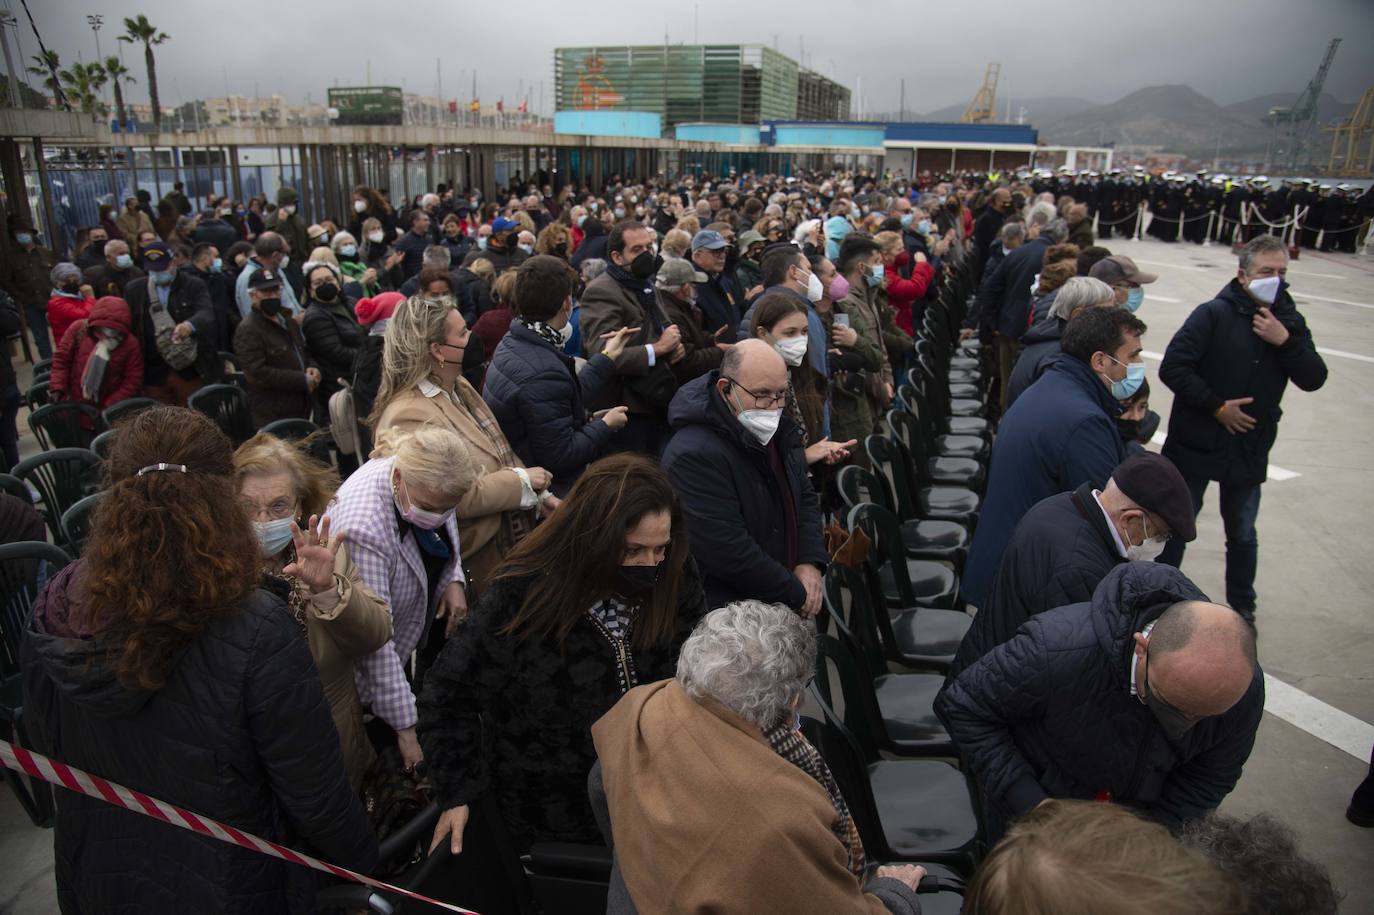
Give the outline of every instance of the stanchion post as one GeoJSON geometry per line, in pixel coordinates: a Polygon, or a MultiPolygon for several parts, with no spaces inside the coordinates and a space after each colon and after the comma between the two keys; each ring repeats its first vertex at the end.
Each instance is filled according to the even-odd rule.
{"type": "Polygon", "coordinates": [[[1210,247],[1213,242],[1213,233],[1215,226],[1215,222],[1216,212],[1213,210],[1209,210],[1206,237],[1204,241],[1204,247],[1210,247]]]}
{"type": "Polygon", "coordinates": [[[1142,239],[1142,229],[1144,208],[1143,203],[1138,203],[1137,208],[1137,216],[1134,237],[1137,241],[1142,239]]]}

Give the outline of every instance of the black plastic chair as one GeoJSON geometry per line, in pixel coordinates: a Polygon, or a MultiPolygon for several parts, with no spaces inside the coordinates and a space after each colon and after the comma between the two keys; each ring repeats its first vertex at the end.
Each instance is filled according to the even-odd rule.
{"type": "Polygon", "coordinates": [[[40,381],[36,381],[29,387],[24,396],[24,401],[31,411],[50,404],[49,391],[49,383],[45,378],[40,381]]]}
{"type": "Polygon", "coordinates": [[[887,606],[881,580],[875,562],[869,560],[858,572],[842,579],[838,586],[852,594],[851,605],[859,607],[854,625],[859,632],[866,623],[873,630],[883,656],[894,662],[910,668],[948,672],[958,648],[971,626],[972,618],[961,610],[921,607],[892,608],[887,606]]]}
{"type": "MultiPolygon", "coordinates": [[[[957,571],[961,571],[966,560],[971,538],[968,527],[960,522],[943,519],[917,519],[901,519],[900,526],[902,540],[910,557],[951,561],[957,571]]],[[[840,469],[837,479],[837,487],[846,508],[851,511],[861,504],[877,504],[893,512],[894,508],[891,496],[882,478],[863,468],[851,465],[840,469]]]]}
{"type": "Polygon", "coordinates": [[[897,402],[901,409],[916,417],[919,426],[929,446],[929,451],[936,456],[973,458],[985,464],[990,454],[990,443],[985,437],[977,435],[954,434],[939,431],[925,398],[913,384],[905,383],[897,387],[897,402]]]}
{"type": "Polygon", "coordinates": [[[862,504],[853,509],[848,518],[848,529],[861,528],[872,542],[869,556],[882,581],[885,606],[902,609],[917,606],[951,608],[956,604],[959,579],[951,561],[915,559],[908,557],[896,516],[882,507],[872,504],[862,504]]]}
{"type": "Polygon", "coordinates": [[[201,412],[215,421],[236,446],[250,438],[255,432],[245,392],[241,388],[231,384],[213,384],[200,388],[188,397],[188,406],[201,412]]]}
{"type": "Polygon", "coordinates": [[[813,685],[811,692],[822,712],[823,721],[802,717],[802,733],[818,748],[848,804],[868,855],[873,859],[922,863],[929,861],[950,866],[966,877],[972,874],[979,854],[978,823],[964,775],[948,762],[929,759],[881,760],[875,747],[862,747],[813,685]]]}
{"type": "Polygon", "coordinates": [[[259,431],[270,434],[281,439],[291,441],[301,441],[319,431],[319,427],[309,419],[301,418],[283,418],[264,425],[259,431]]]}
{"type": "Polygon", "coordinates": [[[13,470],[14,476],[28,483],[38,491],[42,503],[41,511],[56,542],[62,542],[61,518],[66,511],[87,495],[98,479],[102,462],[94,452],[84,448],[61,448],[35,455],[20,462],[13,470]]]}
{"type": "Polygon", "coordinates": [[[914,477],[910,457],[901,444],[879,435],[871,435],[865,441],[865,449],[876,472],[886,480],[893,497],[896,514],[903,518],[940,518],[972,525],[976,522],[981,503],[979,495],[968,488],[948,486],[922,486],[914,477]]]}
{"type": "Polygon", "coordinates": [[[234,353],[226,351],[219,351],[217,355],[221,363],[223,382],[242,388],[246,387],[246,377],[242,371],[238,358],[234,353]]]}
{"type": "Polygon", "coordinates": [[[50,373],[53,362],[52,358],[41,359],[34,363],[33,368],[33,376],[50,373]]]}
{"type": "Polygon", "coordinates": [[[90,535],[95,509],[103,495],[102,493],[95,493],[79,500],[66,510],[62,515],[60,524],[63,532],[63,539],[68,548],[77,556],[82,554],[90,535]]]}
{"type": "Polygon", "coordinates": [[[34,500],[32,492],[24,482],[11,474],[5,473],[0,473],[0,491],[19,498],[27,504],[32,505],[34,500]]]}
{"type": "MultiPolygon", "coordinates": [[[[19,654],[21,641],[30,619],[34,600],[54,574],[70,562],[70,557],[60,548],[44,542],[20,542],[0,545],[0,715],[11,727],[14,737],[21,745],[32,746],[23,719],[24,698],[19,654]]],[[[46,783],[24,777],[6,768],[5,777],[31,821],[38,827],[52,826],[54,810],[52,790],[46,783]]]]}
{"type": "Polygon", "coordinates": [[[90,450],[103,460],[107,459],[111,448],[118,430],[112,429],[107,429],[95,437],[92,441],[90,446],[90,450]]]}
{"type": "Polygon", "coordinates": [[[95,436],[105,429],[99,412],[93,405],[69,401],[45,405],[32,412],[28,418],[30,428],[44,450],[56,448],[89,448],[95,436]]]}
{"type": "Polygon", "coordinates": [[[107,429],[112,429],[117,422],[145,409],[159,406],[159,402],[151,398],[143,397],[131,397],[113,404],[101,412],[107,429]]]}
{"type": "Polygon", "coordinates": [[[922,386],[908,383],[899,385],[900,402],[904,404],[915,404],[917,408],[912,412],[923,412],[928,416],[934,428],[943,434],[954,436],[965,436],[977,438],[982,442],[983,448],[974,456],[982,457],[990,446],[991,433],[988,420],[982,417],[960,416],[950,416],[947,406],[942,410],[937,402],[926,394],[922,386]]]}
{"type": "Polygon", "coordinates": [[[986,485],[986,474],[983,465],[974,458],[944,456],[936,457],[930,456],[927,443],[915,415],[895,408],[889,410],[885,418],[885,423],[892,438],[903,446],[911,457],[911,464],[920,486],[945,485],[963,487],[982,493],[986,485]]]}

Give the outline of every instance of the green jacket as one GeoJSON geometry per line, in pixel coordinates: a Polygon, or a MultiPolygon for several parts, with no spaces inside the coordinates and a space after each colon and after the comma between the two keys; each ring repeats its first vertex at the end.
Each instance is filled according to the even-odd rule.
{"type": "Polygon", "coordinates": [[[856,438],[860,443],[858,453],[862,453],[862,442],[873,430],[875,421],[872,404],[868,392],[869,376],[879,377],[885,362],[884,354],[872,325],[862,308],[851,307],[850,297],[835,305],[831,313],[821,315],[828,334],[833,322],[833,314],[847,314],[858,338],[850,353],[860,361],[863,370],[832,373],[830,394],[831,400],[831,440],[840,442],[856,438]]]}

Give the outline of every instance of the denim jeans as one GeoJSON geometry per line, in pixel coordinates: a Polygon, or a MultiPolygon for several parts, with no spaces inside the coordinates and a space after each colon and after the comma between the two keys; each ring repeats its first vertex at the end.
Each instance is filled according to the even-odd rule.
{"type": "MultiPolygon", "coordinates": [[[[1236,610],[1253,612],[1256,604],[1254,582],[1257,566],[1257,540],[1256,525],[1261,493],[1261,484],[1224,484],[1220,487],[1220,507],[1225,533],[1225,583],[1227,603],[1236,610]]],[[[1170,539],[1158,561],[1180,567],[1186,545],[1179,537],[1170,539]]],[[[1209,482],[1206,478],[1198,478],[1183,474],[1193,499],[1195,514],[1201,511],[1204,494],[1209,482]]]]}
{"type": "Polygon", "coordinates": [[[24,310],[28,328],[34,339],[39,359],[52,359],[52,346],[48,321],[46,302],[24,304],[24,310]]]}

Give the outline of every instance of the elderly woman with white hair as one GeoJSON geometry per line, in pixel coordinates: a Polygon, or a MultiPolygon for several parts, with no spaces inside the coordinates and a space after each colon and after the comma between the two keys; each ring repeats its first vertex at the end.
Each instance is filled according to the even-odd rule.
{"type": "Polygon", "coordinates": [[[718,912],[920,913],[915,891],[925,870],[917,866],[879,867],[868,880],[864,851],[850,811],[825,763],[797,728],[797,713],[816,662],[815,628],[785,606],[746,599],[707,613],[681,648],[675,679],[640,686],[628,692],[592,729],[599,762],[588,780],[592,804],[616,853],[608,912],[718,912]]]}
{"type": "Polygon", "coordinates": [[[416,735],[417,709],[406,666],[423,641],[433,619],[445,619],[450,630],[466,616],[465,580],[455,508],[476,482],[476,466],[465,442],[451,430],[430,427],[379,432],[373,457],[343,483],[328,511],[333,531],[345,542],[363,582],[391,608],[393,638],[376,651],[355,661],[358,700],[376,717],[370,730],[378,744],[378,731],[392,730],[404,765],[412,768],[424,758],[416,735]]]}
{"type": "Polygon", "coordinates": [[[1022,349],[1009,377],[1007,396],[1007,408],[1059,357],[1061,336],[1064,328],[1074,315],[1088,307],[1115,308],[1113,289],[1103,281],[1088,277],[1072,277],[1056,290],[1054,302],[1045,318],[1032,326],[1021,339],[1022,349]]]}

